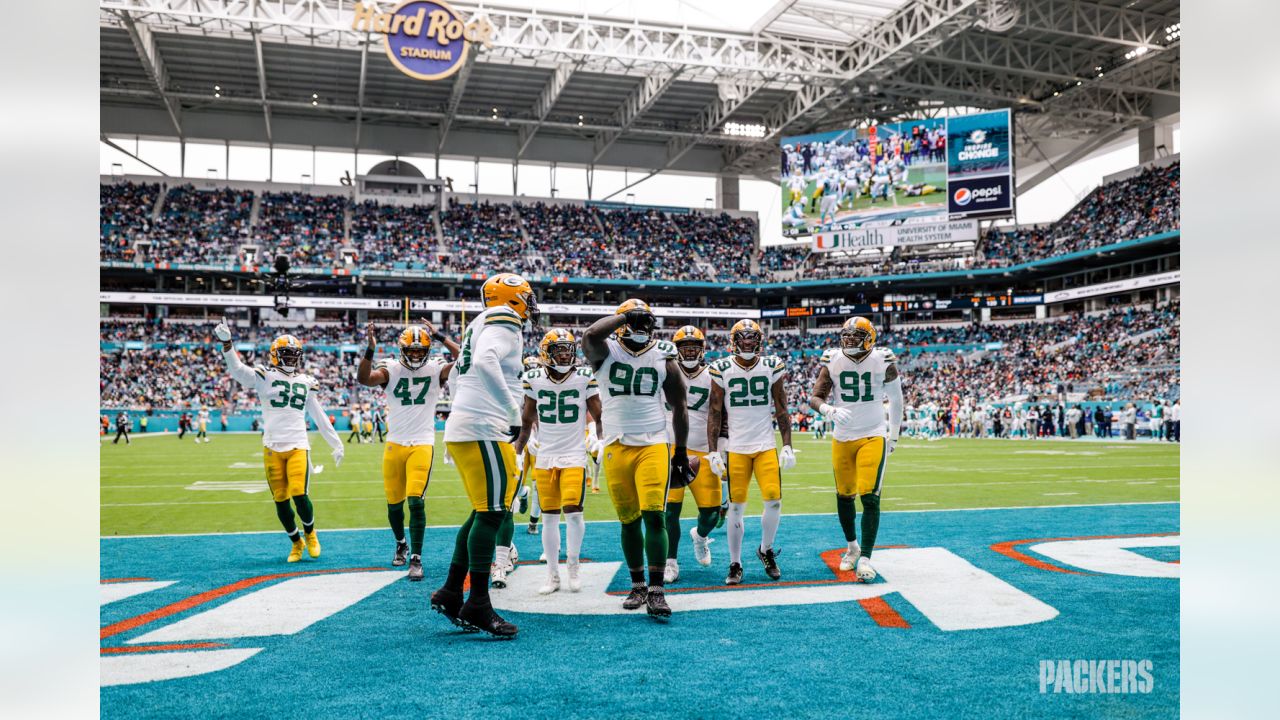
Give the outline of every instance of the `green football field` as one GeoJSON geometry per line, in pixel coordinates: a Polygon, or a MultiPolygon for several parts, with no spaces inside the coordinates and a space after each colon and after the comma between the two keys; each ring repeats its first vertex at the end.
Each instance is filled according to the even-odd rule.
{"type": "MultiPolygon", "coordinates": [[[[908,182],[913,184],[928,183],[944,189],[944,191],[928,195],[909,197],[894,189],[892,203],[884,200],[873,201],[867,196],[858,197],[848,206],[842,203],[836,216],[871,209],[886,209],[900,206],[943,205],[941,212],[945,212],[946,196],[946,175],[944,166],[927,166],[908,168],[908,182]]],[[[781,189],[781,198],[783,213],[790,205],[790,189],[782,182],[781,189]]],[[[808,205],[806,200],[805,213],[806,218],[815,222],[819,219],[820,211],[808,205]]],[[[805,197],[810,199],[817,188],[817,183],[811,180],[805,187],[805,197]]]]}
{"type": "MultiPolygon", "coordinates": [[[[904,439],[888,462],[882,494],[885,510],[938,510],[956,508],[1037,506],[1133,502],[1174,501],[1179,499],[1179,454],[1177,444],[1149,442],[1031,441],[958,439],[933,442],[904,439]]],[[[101,444],[101,535],[174,534],[272,530],[280,528],[264,478],[260,440],[256,434],[215,435],[208,445],[179,440],[173,435],[136,437],[132,445],[101,444]]],[[[386,525],[386,509],[381,477],[381,445],[348,445],[343,467],[335,469],[322,439],[312,434],[313,463],[325,467],[311,478],[319,528],[376,528],[386,525]]],[[[798,433],[795,440],[799,466],[784,474],[784,514],[834,512],[830,444],[798,433]]],[[[436,456],[427,497],[428,522],[432,525],[455,525],[463,520],[470,509],[456,471],[436,456]]],[[[601,494],[587,496],[586,515],[591,520],[616,519],[603,479],[601,494]]],[[[760,511],[758,491],[752,488],[748,514],[760,511]]],[[[692,501],[686,501],[685,515],[693,516],[692,501]]]]}

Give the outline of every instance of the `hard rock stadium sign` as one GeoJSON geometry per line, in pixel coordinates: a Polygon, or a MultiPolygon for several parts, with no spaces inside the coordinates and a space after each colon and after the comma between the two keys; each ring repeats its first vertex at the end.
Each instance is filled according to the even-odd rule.
{"type": "Polygon", "coordinates": [[[362,3],[355,5],[351,26],[353,30],[384,35],[386,53],[392,64],[407,75],[420,80],[437,80],[449,77],[461,68],[474,42],[488,47],[492,44],[493,26],[484,18],[476,18],[467,22],[443,0],[407,0],[389,12],[380,12],[373,5],[362,3]]]}

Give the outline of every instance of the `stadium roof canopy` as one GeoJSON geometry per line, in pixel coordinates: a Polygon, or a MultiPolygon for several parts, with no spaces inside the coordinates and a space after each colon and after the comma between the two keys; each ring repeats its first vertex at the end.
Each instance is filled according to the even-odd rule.
{"type": "MultiPolygon", "coordinates": [[[[496,29],[491,49],[470,56],[458,73],[438,81],[413,80],[393,67],[378,36],[351,30],[354,0],[99,0],[101,124],[104,133],[357,149],[382,154],[467,156],[572,164],[767,176],[774,168],[779,137],[879,121],[942,115],[960,108],[1014,108],[1021,165],[1042,161],[1062,166],[1136,128],[1179,111],[1180,1],[1136,0],[1122,3],[1063,0],[744,0],[700,5],[734,10],[682,12],[678,24],[660,19],[678,0],[634,3],[627,13],[608,14],[615,4],[577,0],[536,0],[521,7],[452,2],[464,17],[486,16],[496,29]]],[[[370,3],[390,11],[398,2],[370,3]]]]}

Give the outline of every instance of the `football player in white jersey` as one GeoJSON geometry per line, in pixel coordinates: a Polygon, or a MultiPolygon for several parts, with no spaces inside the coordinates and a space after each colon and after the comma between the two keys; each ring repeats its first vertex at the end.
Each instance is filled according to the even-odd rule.
{"type": "Polygon", "coordinates": [[[784,387],[786,367],[777,356],[762,356],[763,334],[759,324],[749,318],[736,322],[730,332],[730,357],[718,360],[709,366],[712,384],[708,422],[709,463],[717,476],[727,476],[729,485],[728,536],[730,563],[725,584],[736,585],[742,582],[741,548],[744,535],[743,521],[749,483],[754,473],[764,505],[761,521],[761,540],[756,552],[770,579],[777,580],[781,576],[772,544],[781,520],[781,471],[795,467],[796,460],[791,444],[791,427],[784,387]],[[728,420],[727,459],[718,452],[721,428],[728,420]],[[777,448],[773,426],[775,419],[784,444],[780,454],[777,448]]]}
{"type": "Polygon", "coordinates": [[[488,278],[481,289],[485,308],[465,329],[453,371],[453,397],[444,437],[474,510],[457,534],[453,556],[444,585],[432,594],[431,607],[463,628],[482,630],[498,637],[514,637],[518,628],[496,614],[489,599],[490,577],[497,532],[507,517],[517,489],[515,453],[510,442],[519,432],[522,328],[526,322],[537,324],[537,305],[531,285],[517,274],[503,273],[488,278]],[[470,575],[470,596],[463,602],[463,585],[470,575]]]}
{"type": "Polygon", "coordinates": [[[311,471],[310,450],[306,419],[309,415],[332,450],[335,466],[340,465],[344,452],[343,445],[315,393],[317,382],[315,378],[302,372],[302,342],[292,335],[281,335],[272,342],[269,352],[269,365],[246,366],[240,359],[232,344],[231,328],[224,322],[215,326],[214,333],[223,346],[222,351],[230,375],[240,384],[256,393],[261,404],[265,471],[280,522],[292,541],[288,562],[300,561],[304,547],[311,558],[320,557],[321,549],[315,529],[314,508],[308,494],[311,471]],[[295,524],[294,507],[303,526],[301,535],[295,524]]]}
{"type": "MultiPolygon", "coordinates": [[[[717,526],[722,498],[721,483],[705,460],[708,449],[706,434],[711,391],[711,378],[704,360],[706,341],[704,333],[696,326],[686,325],[676,330],[673,340],[679,359],[679,365],[686,387],[686,397],[689,428],[687,444],[689,457],[698,458],[696,474],[688,487],[694,498],[698,509],[697,524],[690,531],[696,561],[703,566],[711,565],[710,533],[717,526]]],[[[680,519],[685,493],[685,487],[672,487],[667,494],[666,514],[668,549],[664,580],[667,584],[679,580],[678,550],[681,533],[680,519]]]]}
{"type": "Polygon", "coordinates": [[[517,455],[522,452],[536,423],[540,445],[535,465],[531,470],[542,512],[548,516],[542,535],[543,554],[547,565],[547,581],[538,589],[540,594],[556,593],[561,584],[558,566],[560,547],[559,515],[563,509],[566,527],[569,590],[576,593],[582,588],[579,573],[580,552],[584,533],[583,503],[586,490],[587,449],[583,440],[588,422],[599,425],[602,412],[598,384],[589,368],[577,366],[578,355],[576,339],[567,329],[552,329],[540,341],[541,366],[526,370],[523,376],[524,398],[520,436],[514,444],[517,455]]]}
{"type": "Polygon", "coordinates": [[[836,486],[838,517],[847,542],[847,550],[839,563],[842,571],[856,570],[857,578],[868,582],[877,576],[870,561],[879,525],[881,489],[885,465],[900,435],[903,412],[902,385],[894,354],[887,348],[875,348],[876,330],[867,318],[853,316],[842,325],[839,349],[828,349],[822,357],[820,371],[809,402],[811,407],[834,421],[832,456],[836,486]],[[855,531],[856,509],[854,495],[861,499],[863,509],[861,546],[855,531]],[[887,396],[889,403],[887,428],[884,401],[887,396]]]}
{"type": "Polygon", "coordinates": [[[199,411],[197,417],[197,423],[198,433],[195,442],[202,442],[209,443],[208,430],[208,426],[210,418],[210,414],[208,408],[202,407],[199,411]]]}
{"type": "Polygon", "coordinates": [[[668,541],[665,516],[666,497],[670,486],[681,487],[689,483],[689,465],[687,453],[688,421],[685,387],[681,377],[674,344],[652,338],[657,321],[647,303],[631,298],[620,305],[614,313],[595,322],[583,333],[583,351],[600,383],[604,416],[605,474],[620,523],[622,548],[633,586],[623,604],[624,609],[636,609],[645,604],[649,616],[662,620],[672,615],[664,593],[664,572],[668,541]],[[665,401],[672,409],[674,447],[667,443],[665,401]],[[648,585],[644,582],[647,557],[648,585]]]}
{"type": "Polygon", "coordinates": [[[387,411],[390,421],[390,431],[384,447],[382,466],[388,518],[396,543],[392,566],[403,566],[408,561],[410,582],[423,580],[421,553],[426,524],[425,497],[433,464],[436,408],[441,391],[454,364],[429,360],[432,339],[430,329],[420,325],[409,325],[398,336],[398,356],[385,358],[375,364],[373,360],[377,345],[376,327],[371,322],[366,329],[366,348],[357,368],[357,379],[362,385],[383,388],[387,393],[387,411]],[[409,506],[409,541],[404,540],[405,500],[409,506]]]}

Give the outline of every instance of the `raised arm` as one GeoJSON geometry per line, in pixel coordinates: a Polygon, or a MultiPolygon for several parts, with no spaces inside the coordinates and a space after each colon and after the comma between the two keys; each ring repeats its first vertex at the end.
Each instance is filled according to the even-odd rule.
{"type": "Polygon", "coordinates": [[[442,343],[445,347],[455,358],[459,356],[461,352],[460,345],[448,336],[439,330],[431,323],[424,318],[422,322],[427,329],[431,337],[435,340],[442,343]]]}
{"type": "Polygon", "coordinates": [[[607,338],[619,328],[626,324],[626,316],[616,314],[603,317],[596,321],[585,330],[582,337],[582,345],[584,355],[594,370],[599,370],[608,356],[607,338]]]}
{"type": "Polygon", "coordinates": [[[230,328],[225,321],[218,324],[214,329],[215,337],[222,342],[222,352],[228,371],[232,378],[247,388],[255,388],[258,377],[254,370],[242,362],[232,343],[232,337],[230,328]]]}
{"type": "Polygon", "coordinates": [[[371,387],[378,386],[386,386],[389,381],[389,373],[383,368],[373,368],[372,364],[376,348],[376,329],[374,323],[370,322],[366,327],[366,348],[357,368],[357,380],[363,385],[371,387]]]}

